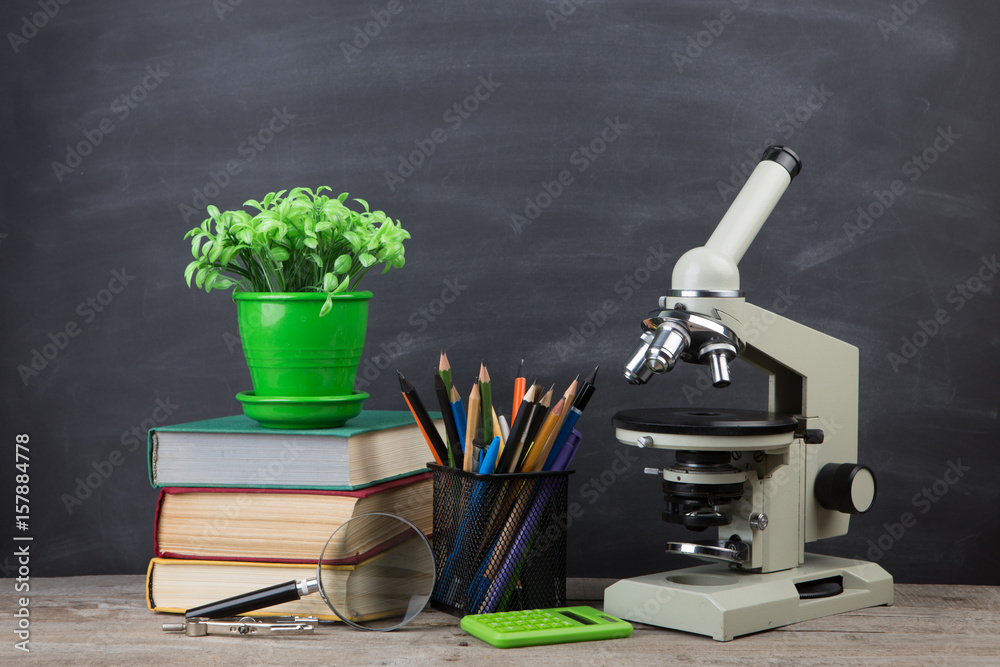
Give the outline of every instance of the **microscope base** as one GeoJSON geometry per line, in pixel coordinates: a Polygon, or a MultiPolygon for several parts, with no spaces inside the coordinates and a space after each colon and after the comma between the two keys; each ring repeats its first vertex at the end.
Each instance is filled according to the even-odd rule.
{"type": "Polygon", "coordinates": [[[608,614],[631,621],[710,636],[717,641],[730,641],[735,637],[803,621],[868,607],[893,604],[892,577],[879,565],[869,562],[807,553],[803,564],[796,568],[765,574],[738,571],[720,563],[621,580],[606,589],[604,609],[608,614]],[[842,576],[843,592],[832,596],[802,599],[795,585],[842,576]]]}

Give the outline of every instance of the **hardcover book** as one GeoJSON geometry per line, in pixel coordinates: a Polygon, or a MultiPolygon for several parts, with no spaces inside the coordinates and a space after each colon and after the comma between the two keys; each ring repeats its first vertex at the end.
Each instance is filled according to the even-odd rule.
{"type": "MultiPolygon", "coordinates": [[[[207,487],[354,490],[426,470],[425,463],[433,458],[418,426],[409,411],[365,411],[344,426],[330,429],[282,430],[264,428],[244,415],[240,415],[151,429],[148,434],[148,458],[150,481],[154,487],[207,487]]],[[[443,434],[443,424],[438,413],[433,413],[435,427],[443,434]]]]}

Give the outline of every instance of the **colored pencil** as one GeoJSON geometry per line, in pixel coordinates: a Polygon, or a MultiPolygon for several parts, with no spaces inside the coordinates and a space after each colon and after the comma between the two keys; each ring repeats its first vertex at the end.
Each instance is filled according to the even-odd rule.
{"type": "Polygon", "coordinates": [[[512,413],[512,420],[516,419],[517,413],[523,400],[526,390],[526,380],[523,371],[524,361],[522,358],[514,382],[514,389],[512,413]]]}
{"type": "Polygon", "coordinates": [[[446,391],[450,393],[452,386],[452,376],[450,363],[444,350],[442,349],[439,360],[438,372],[446,387],[446,391]]]}
{"type": "Polygon", "coordinates": [[[459,435],[459,445],[464,449],[464,445],[466,426],[466,415],[463,403],[457,389],[453,385],[450,390],[450,397],[451,405],[459,435]]]}
{"type": "Polygon", "coordinates": [[[448,446],[448,458],[450,467],[456,467],[456,463],[463,460],[463,452],[451,403],[449,398],[444,379],[436,372],[434,376],[435,391],[445,426],[448,446]]]}
{"type": "Polygon", "coordinates": [[[544,421],[529,450],[521,467],[521,471],[526,472],[536,471],[538,466],[544,463],[548,454],[548,446],[551,441],[551,435],[560,420],[563,410],[565,398],[561,398],[546,416],[544,421]]]}
{"type": "Polygon", "coordinates": [[[489,374],[483,362],[481,366],[478,378],[480,391],[482,416],[481,414],[481,420],[484,442],[491,442],[494,436],[493,427],[493,414],[491,388],[491,382],[489,374]]]}
{"type": "Polygon", "coordinates": [[[550,388],[538,402],[533,410],[522,441],[523,445],[520,450],[519,457],[513,467],[512,472],[522,471],[523,462],[529,451],[546,417],[551,401],[554,388],[550,388]]]}
{"type": "Polygon", "coordinates": [[[540,458],[536,462],[536,466],[538,470],[547,470],[546,464],[550,466],[552,461],[559,452],[553,452],[553,446],[558,435],[577,394],[579,378],[578,374],[563,394],[563,406],[558,421],[543,446],[545,454],[540,454],[540,458]]]}
{"type": "Polygon", "coordinates": [[[476,453],[476,449],[473,443],[477,435],[481,407],[480,390],[478,382],[473,385],[469,400],[464,449],[464,454],[463,469],[467,472],[475,472],[476,453]]]}
{"type": "Polygon", "coordinates": [[[402,394],[424,437],[434,456],[436,462],[440,465],[445,465],[448,458],[447,449],[414,388],[405,378],[401,372],[397,369],[402,394]]]}

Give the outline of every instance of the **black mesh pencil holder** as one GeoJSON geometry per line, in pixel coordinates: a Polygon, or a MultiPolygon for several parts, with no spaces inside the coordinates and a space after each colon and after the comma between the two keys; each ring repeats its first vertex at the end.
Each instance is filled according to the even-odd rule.
{"type": "Polygon", "coordinates": [[[433,547],[436,565],[436,583],[430,606],[455,615],[565,606],[567,504],[569,471],[481,475],[428,463],[433,472],[433,547]]]}

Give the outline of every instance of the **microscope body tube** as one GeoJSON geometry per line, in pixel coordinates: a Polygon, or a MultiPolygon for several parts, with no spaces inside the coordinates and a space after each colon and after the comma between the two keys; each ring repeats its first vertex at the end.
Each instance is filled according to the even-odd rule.
{"type": "Polygon", "coordinates": [[[677,261],[672,274],[672,290],[677,291],[739,291],[740,283],[737,265],[792,180],[801,168],[801,163],[790,149],[773,145],[765,151],[762,159],[752,173],[705,245],[690,250],[677,261]]]}

